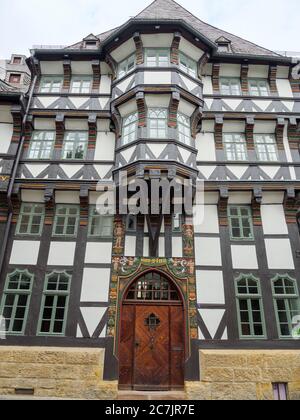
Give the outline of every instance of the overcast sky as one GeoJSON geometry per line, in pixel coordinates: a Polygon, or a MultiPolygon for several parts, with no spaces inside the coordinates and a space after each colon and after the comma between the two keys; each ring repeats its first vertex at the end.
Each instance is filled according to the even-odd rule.
{"type": "MultiPolygon", "coordinates": [[[[34,44],[59,45],[70,45],[81,40],[90,33],[98,34],[121,24],[138,13],[152,1],[149,0],[0,0],[0,58],[9,58],[12,53],[29,54],[29,50],[34,44]]],[[[299,0],[181,0],[177,2],[206,22],[235,34],[272,50],[295,51],[300,51],[299,23],[300,19],[300,8],[299,0]]]]}

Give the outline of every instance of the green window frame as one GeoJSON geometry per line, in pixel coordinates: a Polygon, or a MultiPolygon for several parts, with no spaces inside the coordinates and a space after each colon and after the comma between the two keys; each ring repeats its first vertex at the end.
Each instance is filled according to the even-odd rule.
{"type": "Polygon", "coordinates": [[[60,93],[62,88],[63,82],[63,77],[61,76],[49,76],[47,77],[42,77],[40,84],[40,93],[60,93]]]}
{"type": "Polygon", "coordinates": [[[266,338],[266,326],[264,316],[262,297],[260,284],[260,280],[251,274],[249,275],[242,275],[235,279],[235,285],[237,309],[239,330],[240,339],[249,339],[253,338],[258,339],[258,338],[262,339],[266,338]]]}
{"type": "Polygon", "coordinates": [[[231,240],[241,240],[254,241],[253,221],[252,216],[252,211],[250,206],[228,206],[228,217],[230,230],[230,234],[231,240]]]}
{"type": "Polygon", "coordinates": [[[62,160],[82,160],[86,158],[87,151],[88,147],[88,131],[69,131],[65,133],[63,146],[62,153],[62,160]]]}
{"type": "Polygon", "coordinates": [[[277,324],[278,330],[279,338],[283,339],[292,338],[293,322],[293,318],[300,315],[300,301],[298,288],[297,281],[289,276],[288,274],[282,275],[278,275],[271,280],[272,284],[273,298],[277,324]]]}
{"type": "Polygon", "coordinates": [[[51,158],[54,146],[56,135],[56,131],[34,131],[30,142],[28,154],[28,159],[35,159],[42,160],[51,158]]]}
{"type": "Polygon", "coordinates": [[[220,80],[221,94],[224,95],[231,95],[240,96],[241,94],[241,83],[239,78],[235,78],[223,77],[220,80]]]}
{"type": "Polygon", "coordinates": [[[248,160],[248,156],[247,147],[245,136],[243,133],[224,133],[223,136],[223,144],[226,157],[228,161],[246,161],[248,160]]]}
{"type": "Polygon", "coordinates": [[[249,79],[249,89],[250,95],[255,96],[268,96],[270,95],[270,91],[269,84],[267,79],[249,79]]]}
{"type": "Polygon", "coordinates": [[[278,151],[276,139],[275,135],[269,134],[255,134],[254,137],[255,146],[257,158],[258,160],[268,162],[276,162],[279,160],[278,155],[278,151]]]}
{"type": "Polygon", "coordinates": [[[166,48],[149,48],[145,49],[145,63],[147,67],[168,67],[170,64],[170,49],[166,48]]]}
{"type": "Polygon", "coordinates": [[[80,214],[79,213],[79,205],[58,205],[56,208],[54,223],[53,230],[53,236],[60,237],[76,237],[78,229],[79,219],[80,214]]]}
{"type": "Polygon", "coordinates": [[[45,208],[44,204],[38,203],[39,204],[31,203],[22,203],[17,225],[16,232],[17,235],[40,236],[43,228],[45,215],[45,208]]]}
{"type": "Polygon", "coordinates": [[[12,273],[8,274],[5,285],[0,307],[0,315],[5,319],[6,334],[11,335],[24,335],[28,316],[32,291],[34,275],[27,270],[16,270],[12,273]]]}
{"type": "Polygon", "coordinates": [[[71,276],[66,272],[59,272],[55,271],[45,276],[45,280],[38,326],[38,335],[49,335],[64,336],[66,327],[70,293],[71,281],[71,276]]]}
{"type": "Polygon", "coordinates": [[[113,238],[114,216],[110,215],[102,215],[98,213],[96,206],[90,206],[89,213],[89,224],[88,235],[89,237],[106,238],[113,238]]]}
{"type": "Polygon", "coordinates": [[[185,54],[181,52],[179,54],[179,65],[180,69],[186,73],[194,78],[197,78],[197,62],[185,54]]]}
{"type": "Polygon", "coordinates": [[[168,121],[168,110],[164,108],[152,108],[148,110],[148,125],[149,138],[157,139],[163,139],[167,138],[168,128],[167,119],[168,121]]]}
{"type": "Polygon", "coordinates": [[[136,65],[136,54],[132,54],[118,65],[118,77],[119,79],[125,76],[130,72],[135,69],[136,65]]]}
{"type": "Polygon", "coordinates": [[[71,83],[71,93],[76,94],[88,94],[91,92],[92,82],[92,76],[77,76],[72,78],[71,83]]]}
{"type": "Polygon", "coordinates": [[[190,145],[191,145],[191,129],[190,118],[182,113],[178,113],[177,116],[178,131],[178,135],[179,141],[185,144],[190,145]]]}
{"type": "Polygon", "coordinates": [[[138,113],[134,112],[123,119],[122,130],[122,144],[125,145],[137,140],[138,117],[138,113]]]}

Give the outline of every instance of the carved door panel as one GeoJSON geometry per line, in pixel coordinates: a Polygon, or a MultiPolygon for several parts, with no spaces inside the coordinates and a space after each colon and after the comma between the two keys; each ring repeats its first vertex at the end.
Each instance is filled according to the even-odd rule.
{"type": "Polygon", "coordinates": [[[119,373],[119,385],[120,389],[128,389],[132,387],[133,362],[134,354],[134,338],[135,316],[135,306],[124,305],[122,309],[122,316],[120,332],[119,366],[120,364],[119,373]]]}

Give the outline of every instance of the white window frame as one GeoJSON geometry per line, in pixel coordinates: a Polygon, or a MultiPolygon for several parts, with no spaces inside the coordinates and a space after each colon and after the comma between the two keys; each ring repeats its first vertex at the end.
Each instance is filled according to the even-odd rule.
{"type": "Polygon", "coordinates": [[[250,78],[248,82],[249,82],[249,92],[251,96],[259,97],[264,96],[270,96],[270,90],[269,83],[267,79],[254,78],[250,78]],[[266,93],[264,87],[261,86],[261,85],[263,83],[265,86],[267,91],[266,93]],[[255,84],[255,87],[252,86],[252,84],[255,84]],[[254,88],[255,90],[255,91],[253,90],[254,88]]]}
{"type": "Polygon", "coordinates": [[[194,78],[197,78],[197,62],[188,56],[184,53],[183,52],[179,52],[179,65],[180,69],[189,75],[194,78]],[[185,60],[187,65],[184,65],[182,61],[183,58],[185,60]]]}
{"type": "Polygon", "coordinates": [[[235,96],[240,96],[241,94],[241,83],[239,78],[229,77],[221,77],[220,80],[220,87],[221,93],[222,95],[235,96]],[[223,87],[223,83],[224,83],[227,82],[228,84],[228,92],[225,92],[223,87]],[[232,90],[237,88],[235,86],[239,87],[237,92],[235,92],[232,90]]]}
{"type": "Polygon", "coordinates": [[[43,76],[40,83],[40,90],[39,88],[40,93],[57,93],[57,94],[61,93],[62,88],[63,84],[63,76],[43,76]],[[43,87],[43,84],[48,82],[49,88],[43,87]],[[59,86],[55,87],[55,85],[58,85],[59,83],[59,86]]]}
{"type": "Polygon", "coordinates": [[[56,131],[43,131],[37,130],[32,133],[32,137],[30,143],[28,153],[28,159],[41,160],[51,159],[52,154],[55,142],[56,135],[56,131]]]}
{"type": "Polygon", "coordinates": [[[135,69],[136,65],[136,53],[132,54],[120,63],[119,62],[118,69],[118,79],[120,79],[124,77],[129,73],[135,69]],[[129,64],[132,63],[133,61],[133,67],[129,67],[129,64]]]}
{"type": "Polygon", "coordinates": [[[88,131],[66,131],[64,137],[64,141],[62,151],[62,160],[84,160],[86,157],[88,146],[89,137],[88,135],[88,131]],[[76,157],[76,153],[78,153],[78,149],[82,144],[84,147],[83,152],[83,156],[81,157],[76,157]],[[75,139],[69,139],[71,138],[67,137],[71,135],[75,135],[75,139]],[[67,146],[69,144],[73,146],[72,149],[68,149],[67,146]],[[68,157],[67,154],[69,153],[72,152],[72,157],[68,157]],[[79,136],[83,135],[84,133],[84,138],[79,136]]]}
{"type": "Polygon", "coordinates": [[[170,66],[170,49],[168,48],[146,48],[145,51],[145,65],[148,67],[160,67],[164,68],[170,66]],[[150,57],[147,55],[151,52],[155,52],[155,62],[151,63],[149,63],[148,58],[150,57]],[[160,53],[162,53],[162,52],[166,53],[167,51],[168,61],[166,62],[162,62],[160,58],[160,53]]]}
{"type": "Polygon", "coordinates": [[[224,133],[223,136],[223,142],[224,150],[226,157],[228,161],[246,161],[248,160],[248,156],[246,139],[244,133],[224,133]],[[230,141],[229,136],[232,136],[231,140],[230,141]],[[240,141],[238,141],[238,136],[239,138],[240,141]]]}
{"type": "Polygon", "coordinates": [[[182,113],[178,112],[177,116],[178,136],[179,141],[185,144],[190,145],[191,145],[191,127],[190,118],[182,113]]]}
{"type": "Polygon", "coordinates": [[[167,138],[168,130],[168,109],[166,108],[150,108],[148,111],[148,130],[149,138],[158,139],[165,139],[167,138]],[[164,121],[164,127],[160,125],[159,121],[164,121]],[[157,118],[150,117],[155,113],[156,113],[157,118]],[[163,118],[162,116],[164,112],[165,116],[163,118]]]}
{"type": "Polygon", "coordinates": [[[123,118],[122,127],[122,144],[125,145],[133,142],[137,140],[138,120],[138,113],[137,111],[135,112],[130,114],[123,118]]]}
{"type": "Polygon", "coordinates": [[[268,162],[278,162],[279,158],[278,153],[278,149],[275,134],[255,134],[254,137],[255,148],[256,152],[257,158],[259,161],[268,162]],[[267,142],[267,138],[268,138],[272,140],[271,142],[267,142]],[[272,147],[273,151],[271,149],[272,147]]]}
{"type": "Polygon", "coordinates": [[[92,76],[73,76],[71,82],[71,88],[70,92],[74,94],[88,94],[91,92],[92,84],[92,76]],[[75,82],[80,84],[79,87],[74,87],[75,82]],[[86,82],[89,82],[89,86],[87,87],[84,86],[86,82]]]}

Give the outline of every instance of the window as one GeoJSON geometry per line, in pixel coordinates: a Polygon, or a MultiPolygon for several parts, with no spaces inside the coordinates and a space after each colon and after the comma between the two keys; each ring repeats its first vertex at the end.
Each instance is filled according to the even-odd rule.
{"type": "Polygon", "coordinates": [[[126,231],[129,232],[136,232],[137,228],[137,220],[135,215],[127,215],[126,222],[126,231]]]}
{"type": "Polygon", "coordinates": [[[22,63],[22,57],[18,57],[17,56],[13,57],[12,65],[13,64],[18,65],[22,63]]]}
{"type": "Polygon", "coordinates": [[[195,61],[184,54],[180,52],[179,57],[179,65],[182,70],[186,73],[195,78],[197,78],[197,64],[195,61]]]}
{"type": "Polygon", "coordinates": [[[231,239],[236,240],[254,240],[253,228],[252,215],[251,208],[247,206],[229,206],[228,211],[229,224],[230,228],[231,239]]]}
{"type": "Polygon", "coordinates": [[[218,52],[223,52],[227,53],[230,52],[230,48],[228,43],[218,43],[218,52]]]}
{"type": "Polygon", "coordinates": [[[273,383],[273,390],[274,400],[278,401],[288,400],[288,388],[286,383],[273,383]]]}
{"type": "Polygon", "coordinates": [[[90,207],[89,216],[89,236],[92,237],[96,237],[111,238],[113,234],[113,227],[114,217],[110,215],[100,215],[97,210],[95,205],[90,207]]]}
{"type": "Polygon", "coordinates": [[[241,95],[241,90],[240,79],[236,78],[222,78],[220,79],[221,91],[222,95],[241,95]]]}
{"type": "Polygon", "coordinates": [[[241,276],[235,281],[239,325],[240,335],[241,338],[265,338],[265,325],[263,315],[263,310],[261,293],[259,280],[252,275],[245,276],[241,276]]]}
{"type": "Polygon", "coordinates": [[[118,69],[118,78],[122,78],[123,77],[135,68],[136,57],[135,54],[133,54],[125,60],[119,64],[118,69]]]}
{"type": "Polygon", "coordinates": [[[283,276],[278,275],[272,282],[274,302],[278,328],[280,338],[288,338],[292,336],[293,324],[293,318],[300,315],[300,302],[296,280],[293,279],[287,275],[283,276]]]}
{"type": "Polygon", "coordinates": [[[32,289],[33,277],[27,270],[21,271],[16,270],[16,271],[8,275],[6,282],[1,304],[1,309],[0,313],[5,320],[6,332],[9,334],[24,334],[32,289]]]}
{"type": "Polygon", "coordinates": [[[243,134],[236,133],[238,134],[224,134],[223,137],[223,142],[226,156],[228,161],[246,161],[248,157],[247,152],[247,147],[245,137],[243,134]]]}
{"type": "Polygon", "coordinates": [[[54,224],[53,235],[56,236],[67,236],[72,237],[76,236],[78,227],[79,217],[79,206],[70,205],[70,206],[61,205],[56,207],[56,211],[54,224]]]}
{"type": "Polygon", "coordinates": [[[169,66],[170,58],[170,50],[168,49],[146,49],[146,66],[151,67],[167,67],[169,66]]]}
{"type": "Polygon", "coordinates": [[[134,113],[129,115],[123,119],[122,140],[123,144],[127,144],[136,140],[137,138],[137,131],[138,117],[138,113],[136,112],[134,113]]]}
{"type": "Polygon", "coordinates": [[[35,131],[32,136],[28,154],[28,159],[50,159],[51,157],[55,139],[56,134],[55,131],[35,131]]]}
{"type": "Polygon", "coordinates": [[[251,95],[256,96],[269,96],[269,85],[267,80],[257,79],[251,79],[253,80],[249,80],[249,90],[251,95]]]}
{"type": "Polygon", "coordinates": [[[71,89],[71,93],[76,94],[89,94],[91,90],[91,87],[92,81],[91,77],[76,77],[72,79],[71,89]]]}
{"type": "Polygon", "coordinates": [[[97,47],[97,41],[85,41],[85,47],[88,49],[96,49],[97,47]]]}
{"type": "Polygon", "coordinates": [[[178,125],[178,129],[179,141],[180,141],[188,145],[192,144],[191,143],[191,135],[190,118],[180,113],[178,113],[177,118],[178,125]]]}
{"type": "Polygon", "coordinates": [[[181,232],[182,230],[182,219],[180,214],[173,214],[172,217],[172,230],[174,233],[177,232],[181,232]]]}
{"type": "Polygon", "coordinates": [[[21,80],[21,74],[10,74],[9,79],[9,83],[18,84],[20,84],[21,80]]]}
{"type": "Polygon", "coordinates": [[[73,131],[75,132],[66,132],[65,135],[63,148],[62,153],[62,158],[67,160],[70,159],[80,160],[85,159],[87,150],[88,142],[88,132],[73,131]]]}
{"type": "Polygon", "coordinates": [[[167,137],[167,123],[168,113],[167,109],[149,109],[148,115],[149,123],[149,137],[152,138],[157,138],[161,139],[167,137]]]}
{"type": "Polygon", "coordinates": [[[16,233],[20,235],[41,235],[43,227],[44,220],[45,208],[43,204],[38,204],[22,203],[21,210],[19,217],[16,233]]]}
{"type": "Polygon", "coordinates": [[[276,139],[274,135],[264,134],[259,134],[254,136],[255,145],[256,149],[257,159],[261,161],[278,161],[278,151],[276,141],[276,139]]]}
{"type": "Polygon", "coordinates": [[[64,78],[57,76],[59,77],[43,77],[41,81],[40,90],[41,93],[60,93],[62,87],[63,79],[64,78]]]}
{"type": "Polygon", "coordinates": [[[38,331],[40,335],[64,335],[66,326],[67,312],[69,297],[71,280],[71,276],[66,273],[53,272],[46,277],[42,301],[39,326],[38,331]]]}

